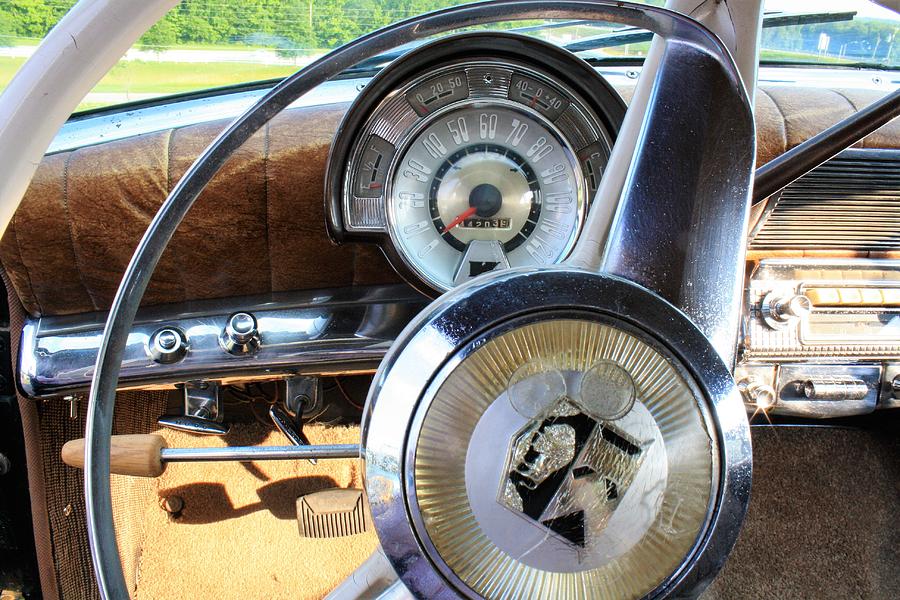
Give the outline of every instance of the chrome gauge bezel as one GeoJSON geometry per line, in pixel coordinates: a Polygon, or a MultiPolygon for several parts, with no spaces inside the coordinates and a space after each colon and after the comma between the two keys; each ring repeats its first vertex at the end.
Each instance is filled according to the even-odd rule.
{"type": "MultiPolygon", "coordinates": [[[[400,250],[390,232],[389,195],[387,183],[392,176],[387,174],[381,196],[363,198],[356,194],[358,165],[373,132],[391,144],[386,149],[392,169],[405,152],[415,132],[421,132],[440,113],[458,109],[463,103],[496,102],[528,112],[564,141],[567,161],[580,170],[577,232],[565,245],[560,261],[572,250],[591,201],[585,170],[589,153],[597,152],[591,160],[592,167],[604,166],[627,107],[617,92],[587,63],[556,46],[529,36],[500,32],[473,32],[446,37],[415,49],[385,68],[367,84],[342,121],[331,148],[326,173],[326,218],[329,234],[335,242],[365,242],[379,245],[396,271],[413,286],[432,297],[444,292],[448,287],[423,276],[400,250]],[[471,75],[467,77],[467,95],[424,116],[405,99],[406,92],[427,81],[463,69],[476,69],[480,78],[486,68],[502,73],[492,85],[470,85],[471,75]],[[564,99],[563,107],[532,110],[510,93],[511,78],[519,75],[535,80],[564,99]]],[[[594,176],[593,187],[599,182],[599,176],[594,176]]]]}
{"type": "MultiPolygon", "coordinates": [[[[383,196],[385,215],[385,229],[397,254],[407,268],[433,289],[443,292],[449,289],[420,268],[405,250],[403,244],[398,235],[396,208],[393,198],[394,180],[403,158],[418,139],[419,135],[445,114],[470,108],[502,107],[527,116],[547,129],[561,146],[562,151],[575,173],[576,225],[565,245],[557,263],[567,257],[576,243],[585,220],[587,204],[584,176],[578,155],[571,145],[570,141],[556,125],[537,111],[519,103],[506,99],[487,96],[474,98],[468,99],[447,105],[424,117],[398,139],[393,157],[387,170],[383,196]]],[[[448,65],[413,81],[399,93],[404,94],[423,82],[459,70],[459,65],[448,65]]],[[[466,62],[467,67],[502,68],[510,64],[484,61],[466,62]]],[[[541,74],[518,66],[516,70],[529,73],[533,78],[539,78],[541,74]]],[[[346,195],[354,179],[352,171],[348,171],[346,195]]],[[[359,165],[356,158],[352,164],[359,165]]],[[[361,150],[357,147],[357,158],[361,150]]]]}

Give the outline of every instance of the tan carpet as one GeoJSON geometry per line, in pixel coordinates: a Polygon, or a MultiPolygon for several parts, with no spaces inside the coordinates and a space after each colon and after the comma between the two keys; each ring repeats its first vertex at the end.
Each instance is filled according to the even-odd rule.
{"type": "MultiPolygon", "coordinates": [[[[900,598],[900,529],[896,525],[900,507],[900,446],[894,437],[852,430],[811,428],[754,428],[754,495],[742,536],[724,571],[704,596],[704,600],[815,598],[900,598]]],[[[182,516],[174,520],[153,504],[146,509],[145,536],[137,577],[137,598],[317,598],[323,596],[368,556],[377,543],[373,534],[333,540],[300,539],[294,517],[294,499],[303,492],[331,486],[360,486],[356,461],[321,461],[317,468],[305,462],[174,464],[154,484],[161,496],[179,495],[186,501],[182,516]]],[[[165,431],[171,445],[284,444],[279,435],[256,425],[240,425],[239,434],[227,439],[203,438],[165,431]]],[[[356,442],[358,429],[311,427],[309,436],[317,443],[356,442]]]]}
{"type": "Polygon", "coordinates": [[[701,600],[886,599],[900,599],[900,440],[895,431],[876,432],[851,429],[811,427],[754,427],[752,431],[754,448],[753,483],[750,506],[740,537],[722,572],[701,600]]]}
{"type": "MultiPolygon", "coordinates": [[[[145,539],[138,563],[136,599],[177,598],[280,598],[301,599],[322,597],[366,559],[376,547],[375,533],[329,540],[301,539],[295,517],[295,498],[301,494],[331,487],[361,487],[359,466],[355,460],[329,460],[314,466],[304,461],[268,461],[249,464],[231,463],[172,464],[154,483],[159,497],[180,496],[185,502],[181,515],[174,519],[157,506],[147,506],[145,517],[145,539]]],[[[222,438],[194,436],[167,430],[159,432],[167,438],[169,446],[285,445],[282,435],[255,424],[238,427],[235,434],[222,438]]],[[[358,443],[358,428],[328,428],[317,426],[307,428],[312,443],[358,443]]]]}

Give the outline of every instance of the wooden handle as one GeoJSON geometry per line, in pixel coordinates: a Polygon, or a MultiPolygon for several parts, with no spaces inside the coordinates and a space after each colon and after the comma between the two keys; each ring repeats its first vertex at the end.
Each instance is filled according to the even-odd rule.
{"type": "MultiPolygon", "coordinates": [[[[157,477],[163,473],[165,466],[161,459],[160,451],[167,446],[164,438],[154,434],[134,434],[132,435],[115,435],[111,437],[110,466],[111,473],[123,475],[146,477],[157,477]]],[[[64,463],[70,466],[84,469],[84,463],[85,439],[79,438],[65,443],[61,452],[61,456],[64,463]]]]}

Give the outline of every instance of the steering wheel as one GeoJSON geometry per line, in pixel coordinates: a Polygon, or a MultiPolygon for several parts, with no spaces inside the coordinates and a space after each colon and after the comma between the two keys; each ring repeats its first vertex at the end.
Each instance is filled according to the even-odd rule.
{"type": "Polygon", "coordinates": [[[751,455],[748,421],[730,371],[736,339],[744,245],[756,138],[748,98],[730,53],[712,33],[685,16],[657,8],[600,0],[500,0],[449,8],[397,23],[341,47],[280,83],[231,124],[194,163],[160,208],[134,254],[111,307],[93,378],[86,431],[85,487],[89,541],[102,597],[127,598],[113,524],[110,490],[110,433],[119,371],[128,334],[153,270],[185,213],[233,151],[294,100],[352,65],[401,44],[457,28],[521,19],[579,19],[615,22],[650,30],[665,40],[654,78],[642,82],[626,119],[642,120],[641,134],[633,144],[616,144],[609,164],[628,167],[606,173],[580,241],[568,263],[560,267],[514,269],[484,275],[439,297],[404,329],[377,372],[363,414],[361,449],[373,521],[385,554],[408,589],[418,597],[655,597],[696,594],[713,578],[736,540],[749,500],[751,455]]]}

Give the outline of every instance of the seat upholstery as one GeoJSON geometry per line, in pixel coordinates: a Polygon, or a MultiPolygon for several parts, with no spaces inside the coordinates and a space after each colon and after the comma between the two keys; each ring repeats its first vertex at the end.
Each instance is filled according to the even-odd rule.
{"type": "MultiPolygon", "coordinates": [[[[324,170],[330,142],[347,104],[288,110],[278,116],[235,153],[198,200],[175,235],[161,261],[144,298],[145,305],[292,290],[396,282],[399,278],[374,246],[355,244],[336,247],[327,239],[324,223],[324,170]]],[[[107,309],[134,248],[163,200],[193,161],[227,122],[216,121],[133,137],[45,157],[0,244],[0,259],[27,311],[34,316],[81,313],[107,309]]],[[[758,164],[762,164],[879,98],[875,91],[805,89],[792,87],[769,87],[757,95],[758,164]]],[[[900,143],[900,123],[891,123],[862,142],[863,147],[897,147],[900,143]]],[[[619,90],[627,100],[632,89],[619,90]]]]}

